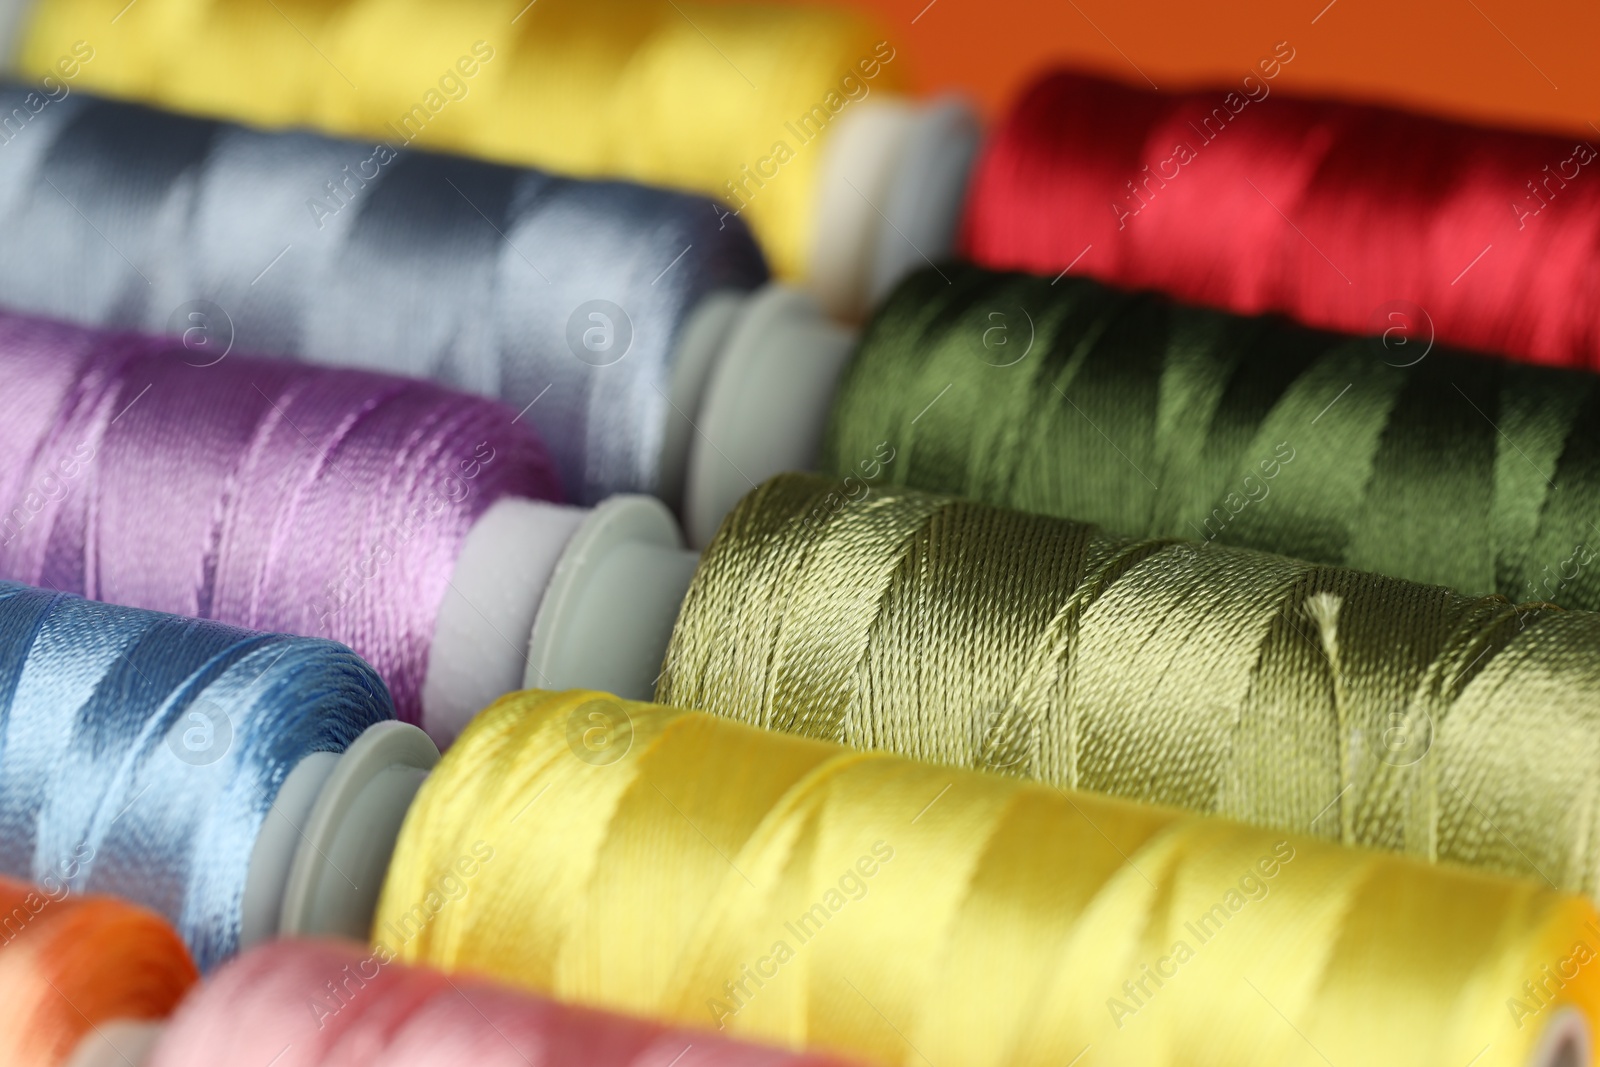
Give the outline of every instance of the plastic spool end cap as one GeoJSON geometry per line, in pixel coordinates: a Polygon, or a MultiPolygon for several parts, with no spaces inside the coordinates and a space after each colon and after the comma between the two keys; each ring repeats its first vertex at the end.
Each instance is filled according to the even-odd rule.
{"type": "Polygon", "coordinates": [[[947,259],[954,253],[967,189],[982,137],[976,109],[961,96],[949,95],[925,103],[899,97],[873,97],[843,112],[825,142],[816,198],[809,285],[825,309],[840,320],[859,321],[910,271],[947,259]]]}
{"type": "Polygon", "coordinates": [[[1559,1010],[1545,1027],[1529,1061],[1529,1067],[1589,1067],[1592,1062],[1593,1040],[1590,1027],[1585,1017],[1575,1007],[1567,1006],[1559,1010]]]}
{"type": "Polygon", "coordinates": [[[648,699],[696,558],[685,550],[678,524],[666,506],[652,497],[619,494],[602,502],[571,538],[547,588],[533,631],[524,683],[527,688],[560,690],[580,688],[600,690],[630,699],[648,699]]]}
{"type": "Polygon", "coordinates": [[[888,205],[904,149],[916,125],[917,105],[899,96],[872,97],[848,108],[833,123],[824,142],[815,197],[812,245],[807,278],[810,290],[831,316],[853,322],[865,314],[877,249],[884,239],[885,221],[897,209],[888,205]]]}
{"type": "Polygon", "coordinates": [[[99,1023],[84,1036],[68,1058],[63,1062],[62,1067],[143,1067],[165,1027],[164,1023],[158,1021],[117,1019],[99,1023]]]}
{"type": "Polygon", "coordinates": [[[436,619],[422,694],[424,727],[439,744],[448,746],[477,712],[503,694],[520,686],[524,671],[524,653],[544,591],[568,540],[588,515],[588,509],[519,498],[500,498],[478,518],[462,545],[436,619]]]}
{"type": "Polygon", "coordinates": [[[440,757],[438,750],[422,729],[392,720],[370,725],[337,761],[308,818],[285,887],[279,930],[284,936],[339,936],[364,941],[369,937],[376,904],[405,814],[421,785],[440,757]]]}
{"type": "Polygon", "coordinates": [[[699,433],[690,462],[682,512],[688,542],[697,549],[707,545],[724,517],[749,490],[773,474],[815,469],[838,380],[855,346],[856,333],[826,316],[810,293],[774,283],[751,296],[720,357],[700,408],[699,433]]]}
{"type": "Polygon", "coordinates": [[[902,142],[886,195],[866,290],[868,304],[874,308],[910,273],[949,258],[955,253],[966,195],[981,141],[981,127],[975,108],[963,97],[949,96],[923,104],[913,115],[910,130],[902,142]]]}
{"type": "Polygon", "coordinates": [[[278,935],[286,885],[297,854],[303,844],[301,829],[309,819],[319,797],[342,757],[338,752],[315,752],[305,757],[287,775],[262,823],[252,850],[241,906],[239,946],[242,951],[278,935]]]}
{"type": "Polygon", "coordinates": [[[717,290],[706,295],[691,313],[679,332],[669,383],[670,409],[663,437],[660,471],[657,495],[676,513],[681,513],[683,490],[690,455],[696,442],[698,414],[711,374],[750,295],[747,291],[717,290]]]}

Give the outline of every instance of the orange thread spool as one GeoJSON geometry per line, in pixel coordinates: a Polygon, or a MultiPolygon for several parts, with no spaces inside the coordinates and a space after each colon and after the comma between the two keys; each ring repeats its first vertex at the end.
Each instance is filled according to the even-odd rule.
{"type": "Polygon", "coordinates": [[[67,895],[64,886],[46,888],[0,877],[0,1063],[8,1067],[55,1067],[65,1061],[87,1033],[110,1020],[152,1020],[168,1016],[199,975],[176,931],[153,912],[108,897],[67,895]]]}

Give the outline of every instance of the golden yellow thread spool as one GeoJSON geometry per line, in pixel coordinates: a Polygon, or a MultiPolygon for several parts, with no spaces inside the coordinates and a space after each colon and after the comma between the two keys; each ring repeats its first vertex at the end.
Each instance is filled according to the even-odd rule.
{"type": "Polygon", "coordinates": [[[78,40],[88,43],[94,58],[73,66],[78,87],[267,126],[308,124],[333,132],[587,175],[617,176],[729,198],[732,189],[779,274],[801,275],[809,253],[822,144],[794,126],[820,106],[829,122],[848,98],[841,86],[847,77],[869,92],[894,92],[905,82],[905,62],[862,15],[827,8],[621,0],[288,0],[40,0],[25,33],[19,64],[26,75],[50,74],[78,40]],[[759,164],[770,177],[747,177],[759,164]],[[780,141],[788,158],[773,160],[780,141]]]}
{"type": "Polygon", "coordinates": [[[403,958],[491,974],[567,999],[908,1067],[1064,1067],[1068,1064],[1210,1067],[1399,1063],[1440,1067],[1516,1067],[1559,1060],[1540,1040],[1554,1020],[1578,1036],[1595,1021],[1600,927],[1589,902],[1542,887],[1123,801],[854,750],[668,707],[620,702],[598,693],[511,694],[481,714],[450,750],[410,810],[381,900],[373,937],[403,958]]]}

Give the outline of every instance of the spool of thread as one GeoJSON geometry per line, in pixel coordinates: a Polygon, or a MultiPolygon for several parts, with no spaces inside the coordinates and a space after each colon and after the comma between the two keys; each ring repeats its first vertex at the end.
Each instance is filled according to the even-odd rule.
{"type": "Polygon", "coordinates": [[[390,698],[377,674],[345,647],[323,640],[254,633],[221,624],[102,604],[4,582],[0,587],[0,873],[83,892],[109,892],[151,908],[173,923],[203,970],[275,931],[293,854],[303,840],[316,789],[369,727],[426,743],[418,731],[393,723],[390,698]]]}
{"type": "Polygon", "coordinates": [[[1070,270],[1126,287],[1160,289],[1178,298],[1249,314],[1276,309],[1314,326],[1366,335],[1401,330],[1449,344],[1557,365],[1600,367],[1595,273],[1590,269],[1600,228],[1600,184],[1587,172],[1600,154],[1591,141],[1479,128],[1343,102],[1290,99],[1258,77],[1208,93],[1161,94],[1058,71],[1036,80],[996,130],[977,166],[963,224],[963,247],[980,264],[1056,276],[1070,270]]]}
{"type": "MultiPolygon", "coordinates": [[[[0,113],[35,114],[0,157],[0,221],[15,238],[0,249],[0,300],[14,308],[99,326],[131,326],[180,336],[194,364],[210,364],[237,350],[421,375],[505,399],[546,438],[570,499],[592,503],[619,491],[651,493],[680,511],[701,545],[753,477],[815,466],[825,406],[854,339],[803,293],[773,286],[749,292],[765,275],[759,254],[737,218],[710,223],[707,201],[616,183],[578,182],[462,160],[327,140],[303,133],[271,135],[73,95],[32,113],[41,96],[0,88],[0,113]]],[[[885,292],[902,271],[889,271],[873,284],[885,292]]]]}
{"type": "MultiPolygon", "coordinates": [[[[449,669],[429,674],[461,698],[484,694],[478,706],[452,705],[452,714],[431,718],[435,736],[446,745],[480,708],[519,685],[605,686],[645,699],[653,690],[677,614],[699,558],[686,548],[670,514],[660,502],[648,497],[616,496],[593,509],[564,508],[508,498],[495,505],[470,532],[442,609],[432,655],[449,669]],[[486,621],[496,635],[532,630],[524,644],[483,641],[486,621]]],[[[258,843],[251,862],[251,881],[263,887],[246,906],[261,933],[366,939],[399,826],[439,751],[415,728],[384,722],[365,731],[336,762],[308,758],[286,779],[268,821],[282,833],[275,844],[258,843]]]]}
{"type": "MultiPolygon", "coordinates": [[[[20,73],[60,78],[63,61],[74,70],[72,85],[270,127],[308,125],[351,137],[417,145],[579,175],[627,178],[718,197],[722,206],[697,205],[696,231],[745,217],[783,277],[816,279],[841,313],[856,310],[863,294],[838,285],[844,275],[862,280],[944,255],[951,246],[977,139],[976,118],[965,103],[912,105],[897,97],[908,62],[868,19],[839,9],[615,0],[530,8],[513,0],[473,0],[443,8],[417,0],[344,0],[267,14],[240,0],[144,0],[136,11],[98,0],[50,0],[35,5],[20,50],[20,73]]],[[[564,246],[596,240],[594,230],[575,227],[564,246]]],[[[549,273],[571,269],[561,258],[533,257],[549,273]]],[[[644,282],[667,267],[650,259],[644,282]]]]}
{"type": "Polygon", "coordinates": [[[1376,1063],[1543,1065],[1587,1062],[1597,1003],[1593,960],[1599,926],[1589,903],[1544,887],[1105,798],[847,749],[686,711],[575,692],[513,694],[478,716],[424,787],[406,820],[373,937],[400,958],[494,976],[580,1003],[895,1065],[1064,1065],[1092,1046],[1094,1062],[1114,1065],[1376,1063]],[[1562,975],[1532,1001],[1524,984],[1544,980],[1547,966],[1562,975]],[[599,749],[581,739],[591,730],[609,741],[599,749]]]}
{"type": "Polygon", "coordinates": [[[1591,610],[1600,609],[1600,567],[1591,566],[1600,537],[1591,520],[1600,504],[1600,397],[1593,375],[1489,359],[1394,337],[1361,339],[1306,329],[1276,317],[1243,319],[1077,278],[1043,279],[952,266],[908,280],[879,310],[840,382],[824,449],[823,468],[850,478],[849,495],[862,493],[866,477],[1102,525],[1121,533],[1230,543],[1454,588],[1591,610]]]}
{"type": "Polygon", "coordinates": [[[12,237],[0,253],[0,299],[11,308],[102,327],[127,327],[182,336],[196,365],[218,361],[231,350],[421,376],[508,401],[549,443],[570,498],[590,504],[614,492],[679,493],[698,387],[738,300],[767,277],[762,257],[739,218],[720,219],[706,199],[616,182],[573,181],[538,172],[413,151],[381,141],[341,142],[306,133],[266,133],[73,94],[52,102],[35,86],[0,88],[0,114],[30,116],[0,154],[0,223],[12,237]]]}
{"type": "Polygon", "coordinates": [[[742,501],[704,556],[679,615],[656,698],[811,737],[1235,818],[1289,832],[1464,864],[1600,896],[1599,779],[1600,614],[1523,605],[1225,546],[1122,538],[1085,524],[1015,512],[912,490],[878,487],[847,501],[835,481],[792,474],[768,481],[742,501]]]}
{"type": "Polygon", "coordinates": [[[148,1060],[134,1067],[209,1067],[281,1057],[273,1067],[430,1067],[443,1063],[496,1067],[535,1067],[579,1063],[592,1067],[827,1067],[838,1061],[725,1040],[715,1035],[563,1005],[480,980],[452,978],[439,971],[402,965],[386,954],[341,942],[281,941],[252,950],[223,968],[189,999],[160,1038],[148,1060]]]}
{"type": "MultiPolygon", "coordinates": [[[[447,732],[454,711],[433,724],[428,687],[447,690],[433,704],[448,711],[462,703],[432,670],[442,604],[469,535],[502,498],[559,499],[560,488],[540,440],[504,406],[412,380],[231,355],[207,366],[178,341],[98,331],[0,314],[0,376],[10,384],[0,401],[0,576],[136,607],[342,641],[372,663],[390,687],[401,719],[447,732]]],[[[479,614],[475,639],[481,643],[519,641],[494,631],[493,615],[479,614]]]]}
{"type": "Polygon", "coordinates": [[[169,1014],[197,978],[196,970],[176,932],[154,913],[105,896],[69,896],[64,880],[52,877],[37,886],[0,877],[0,1049],[0,1061],[11,1067],[63,1067],[85,1037],[93,1038],[116,1020],[157,1020],[169,1014]]]}

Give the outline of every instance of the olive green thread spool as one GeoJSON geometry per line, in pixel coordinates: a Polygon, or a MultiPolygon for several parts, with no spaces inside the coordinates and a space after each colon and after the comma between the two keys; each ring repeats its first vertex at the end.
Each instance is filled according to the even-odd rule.
{"type": "Polygon", "coordinates": [[[882,480],[1102,525],[1129,535],[1214,540],[1481,593],[1600,610],[1600,567],[1592,566],[1600,512],[1600,394],[1593,375],[1430,348],[1421,359],[1381,338],[1354,338],[1312,330],[1275,318],[1243,318],[1107,288],[1083,278],[1042,279],[951,266],[910,278],[882,305],[843,376],[825,441],[822,469],[843,474],[882,440],[898,451],[882,480]]]}
{"type": "Polygon", "coordinates": [[[701,562],[675,628],[656,698],[807,736],[1223,815],[1297,832],[1536,878],[1593,895],[1600,890],[1600,614],[1465,596],[1437,587],[1220,545],[1121,538],[1083,524],[881,485],[836,511],[825,505],[837,482],[790,474],[763,483],[729,517],[701,562]]]}

